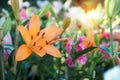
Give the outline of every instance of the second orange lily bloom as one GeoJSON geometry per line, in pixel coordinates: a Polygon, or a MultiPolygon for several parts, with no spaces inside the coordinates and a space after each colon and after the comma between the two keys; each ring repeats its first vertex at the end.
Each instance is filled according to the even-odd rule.
{"type": "Polygon", "coordinates": [[[40,56],[41,56],[41,57],[45,55],[46,53],[58,58],[62,57],[61,56],[61,55],[58,49],[51,44],[54,42],[55,42],[56,38],[61,34],[63,30],[62,28],[58,28],[55,24],[51,26],[44,29],[40,30],[40,20],[38,16],[37,15],[33,15],[31,19],[30,20],[29,29],[28,29],[23,26],[22,25],[18,26],[18,30],[21,34],[21,35],[23,38],[26,44],[22,44],[18,49],[16,53],[16,61],[20,61],[24,60],[29,57],[32,53],[33,52],[34,52],[40,56]]]}

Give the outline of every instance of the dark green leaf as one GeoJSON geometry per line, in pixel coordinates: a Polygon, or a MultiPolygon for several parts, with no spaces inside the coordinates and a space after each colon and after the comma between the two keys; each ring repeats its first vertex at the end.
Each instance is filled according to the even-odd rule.
{"type": "Polygon", "coordinates": [[[90,47],[88,48],[87,48],[80,52],[76,54],[75,58],[72,60],[75,60],[80,56],[84,54],[89,52],[90,51],[91,51],[96,48],[98,47],[90,47]]]}

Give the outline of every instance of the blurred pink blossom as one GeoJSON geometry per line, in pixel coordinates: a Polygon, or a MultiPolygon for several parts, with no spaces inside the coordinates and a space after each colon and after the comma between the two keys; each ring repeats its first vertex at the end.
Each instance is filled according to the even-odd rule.
{"type": "Polygon", "coordinates": [[[25,20],[29,19],[28,18],[27,13],[25,8],[22,8],[21,12],[20,10],[20,21],[25,20]]]}
{"type": "Polygon", "coordinates": [[[85,64],[87,62],[87,58],[85,53],[84,55],[80,56],[77,60],[79,65],[85,64]]]}
{"type": "Polygon", "coordinates": [[[77,28],[80,29],[81,29],[81,25],[79,24],[77,24],[77,28]]]}
{"type": "Polygon", "coordinates": [[[78,38],[78,43],[82,43],[85,38],[84,36],[80,36],[82,37],[78,38]]]}
{"type": "MultiPolygon", "coordinates": [[[[3,41],[4,41],[4,45],[7,44],[8,45],[12,45],[12,41],[10,33],[8,32],[4,38],[3,41]]],[[[11,52],[13,51],[9,49],[9,46],[8,48],[4,48],[4,57],[5,61],[7,61],[11,52]]]]}
{"type": "Polygon", "coordinates": [[[109,57],[110,59],[110,55],[106,53],[105,53],[103,57],[101,58],[104,60],[108,59],[109,57]]]}
{"type": "Polygon", "coordinates": [[[66,47],[67,53],[70,54],[72,48],[73,40],[70,38],[67,39],[66,47]]]}
{"type": "Polygon", "coordinates": [[[80,44],[77,44],[76,48],[76,52],[82,51],[85,47],[84,46],[82,43],[78,43],[80,44]]]}
{"type": "Polygon", "coordinates": [[[73,67],[74,65],[74,64],[71,57],[69,57],[66,59],[66,63],[67,63],[69,67],[73,67]]]}
{"type": "Polygon", "coordinates": [[[110,33],[104,33],[103,35],[106,39],[110,39],[110,33]]]}
{"type": "Polygon", "coordinates": [[[83,42],[84,38],[84,36],[83,36],[78,39],[78,43],[76,47],[76,52],[82,51],[85,47],[84,46],[82,42],[83,42]]]}

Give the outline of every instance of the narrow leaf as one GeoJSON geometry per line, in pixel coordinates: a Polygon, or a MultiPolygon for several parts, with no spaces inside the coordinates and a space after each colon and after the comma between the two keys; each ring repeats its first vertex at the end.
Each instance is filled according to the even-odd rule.
{"type": "Polygon", "coordinates": [[[59,26],[60,26],[58,17],[53,8],[52,7],[51,5],[50,7],[50,11],[51,13],[55,18],[59,26]]]}
{"type": "Polygon", "coordinates": [[[2,27],[3,31],[3,38],[11,28],[11,19],[9,18],[7,18],[5,22],[4,22],[2,27]]]}
{"type": "Polygon", "coordinates": [[[91,51],[96,48],[98,47],[90,47],[88,48],[87,48],[80,52],[76,54],[75,58],[72,60],[75,60],[80,56],[84,54],[89,52],[90,51],[91,51]]]}
{"type": "Polygon", "coordinates": [[[0,20],[0,28],[1,28],[5,20],[5,17],[2,17],[0,20]]]}
{"type": "Polygon", "coordinates": [[[51,5],[52,4],[48,4],[46,5],[42,8],[42,9],[39,14],[39,18],[40,17],[44,16],[49,9],[50,9],[51,5]]]}

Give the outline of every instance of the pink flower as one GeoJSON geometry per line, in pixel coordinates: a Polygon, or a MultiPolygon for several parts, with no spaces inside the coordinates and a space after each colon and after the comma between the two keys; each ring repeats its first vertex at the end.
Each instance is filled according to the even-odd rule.
{"type": "Polygon", "coordinates": [[[87,62],[87,58],[85,53],[84,55],[80,56],[77,60],[79,65],[85,64],[87,62]]]}
{"type": "Polygon", "coordinates": [[[85,38],[84,36],[80,36],[82,37],[78,38],[78,43],[82,43],[85,38]]]}
{"type": "MultiPolygon", "coordinates": [[[[10,45],[12,45],[12,41],[10,33],[8,32],[4,38],[4,40],[3,38],[4,44],[5,45],[5,44],[10,45]]],[[[4,57],[5,61],[7,61],[11,52],[13,51],[8,48],[10,47],[6,47],[4,46],[4,53],[4,57]]]]}
{"type": "Polygon", "coordinates": [[[72,48],[73,40],[70,38],[66,39],[69,41],[66,43],[66,49],[68,54],[70,54],[72,48]]]}
{"type": "Polygon", "coordinates": [[[85,47],[84,46],[82,43],[79,43],[76,47],[76,52],[82,51],[85,47]]]}
{"type": "Polygon", "coordinates": [[[80,29],[81,29],[81,25],[79,24],[77,24],[77,28],[80,29]]]}
{"type": "Polygon", "coordinates": [[[84,36],[83,36],[78,39],[78,43],[76,47],[76,52],[82,51],[85,47],[84,46],[82,42],[83,42],[84,38],[84,36]]]}
{"type": "Polygon", "coordinates": [[[106,39],[110,39],[110,34],[108,33],[104,33],[103,35],[106,39]]]}
{"type": "Polygon", "coordinates": [[[74,65],[74,64],[71,57],[69,57],[66,59],[66,63],[67,63],[69,67],[73,67],[74,65]]]}
{"type": "Polygon", "coordinates": [[[25,20],[29,19],[28,18],[26,11],[26,9],[24,7],[20,12],[20,21],[25,20]]]}
{"type": "Polygon", "coordinates": [[[108,59],[109,57],[110,59],[110,55],[106,53],[105,53],[103,57],[101,58],[104,60],[108,59]]]}

